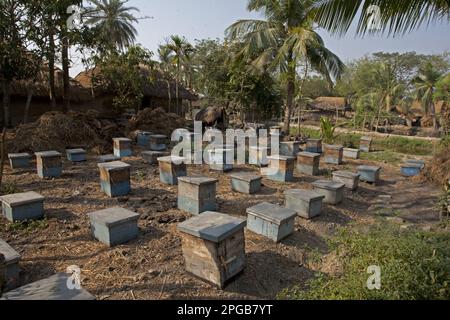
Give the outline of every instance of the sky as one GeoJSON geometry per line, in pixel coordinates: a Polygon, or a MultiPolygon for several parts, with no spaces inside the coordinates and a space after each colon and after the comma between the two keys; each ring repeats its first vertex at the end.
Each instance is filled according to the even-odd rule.
{"type": "MultiPolygon", "coordinates": [[[[192,43],[195,39],[218,38],[223,38],[225,29],[239,19],[260,18],[257,13],[251,13],[246,10],[247,0],[130,0],[126,5],[139,8],[140,13],[135,14],[140,17],[148,16],[154,18],[141,20],[136,27],[138,31],[137,42],[155,53],[159,44],[163,43],[166,38],[173,34],[184,36],[192,43]]],[[[363,38],[355,37],[354,28],[344,37],[330,36],[326,31],[320,30],[319,32],[323,37],[327,47],[334,52],[345,62],[361,57],[368,54],[381,51],[390,52],[403,52],[414,51],[425,54],[437,54],[446,51],[450,51],[450,23],[442,22],[419,29],[403,37],[389,38],[382,36],[370,36],[363,38]]],[[[84,69],[77,54],[72,53],[73,67],[70,74],[74,76],[84,69]]]]}

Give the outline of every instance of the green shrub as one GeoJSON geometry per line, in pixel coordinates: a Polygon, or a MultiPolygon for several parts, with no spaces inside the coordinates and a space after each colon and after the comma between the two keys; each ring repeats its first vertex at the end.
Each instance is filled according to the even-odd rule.
{"type": "Polygon", "coordinates": [[[16,185],[12,183],[5,183],[1,186],[0,193],[0,194],[5,195],[13,194],[22,192],[22,190],[16,185]]]}
{"type": "Polygon", "coordinates": [[[287,289],[278,295],[280,299],[321,300],[409,300],[450,299],[450,234],[413,231],[400,231],[399,227],[386,224],[381,224],[364,231],[357,231],[346,228],[342,230],[330,244],[337,254],[343,273],[339,275],[329,276],[321,273],[308,283],[309,289],[303,290],[298,287],[287,289]],[[370,290],[366,287],[369,276],[366,269],[373,265],[381,267],[381,290],[370,290]]]}

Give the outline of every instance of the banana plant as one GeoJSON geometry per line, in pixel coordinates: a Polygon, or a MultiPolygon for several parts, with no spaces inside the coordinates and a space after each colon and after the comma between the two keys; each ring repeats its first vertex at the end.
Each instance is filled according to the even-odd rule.
{"type": "Polygon", "coordinates": [[[335,133],[337,126],[334,125],[330,119],[330,118],[325,117],[321,117],[320,121],[321,133],[322,138],[324,143],[328,144],[332,144],[335,142],[337,135],[336,137],[335,133]]]}

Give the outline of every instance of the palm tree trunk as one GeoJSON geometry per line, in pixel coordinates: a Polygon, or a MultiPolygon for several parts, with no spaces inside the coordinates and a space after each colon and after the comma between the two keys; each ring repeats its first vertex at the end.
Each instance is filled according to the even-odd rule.
{"type": "Polygon", "coordinates": [[[286,108],[285,107],[284,123],[283,130],[286,135],[290,135],[290,127],[291,117],[293,102],[295,91],[295,71],[296,73],[294,62],[293,64],[292,53],[290,57],[288,60],[287,89],[286,108]]]}
{"type": "Polygon", "coordinates": [[[167,80],[168,94],[168,112],[171,113],[171,98],[172,100],[171,93],[171,89],[170,82],[171,81],[167,80]]]}
{"type": "Polygon", "coordinates": [[[67,36],[66,36],[63,31],[62,42],[62,57],[63,79],[63,88],[64,102],[64,106],[63,111],[66,112],[69,110],[70,106],[70,84],[69,67],[70,69],[69,62],[69,40],[67,36]]]}
{"type": "Polygon", "coordinates": [[[439,130],[439,124],[437,120],[436,113],[435,109],[436,110],[434,102],[432,102],[431,105],[430,109],[431,113],[431,115],[433,122],[433,126],[436,131],[439,130]]]}
{"type": "Polygon", "coordinates": [[[11,125],[10,102],[10,92],[11,84],[9,80],[3,80],[2,82],[3,102],[3,110],[4,114],[3,119],[3,124],[4,128],[12,126],[11,125]]]}
{"type": "Polygon", "coordinates": [[[56,109],[56,99],[55,78],[55,46],[53,30],[52,29],[50,30],[49,39],[48,64],[49,80],[49,96],[51,104],[51,109],[54,110],[56,109]]]}

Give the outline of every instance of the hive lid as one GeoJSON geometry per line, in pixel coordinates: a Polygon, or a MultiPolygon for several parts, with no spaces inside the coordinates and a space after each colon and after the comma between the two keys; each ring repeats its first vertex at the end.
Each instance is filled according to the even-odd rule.
{"type": "Polygon", "coordinates": [[[409,164],[410,163],[415,164],[419,164],[423,166],[427,163],[423,160],[409,159],[405,161],[405,162],[409,164]]]}
{"type": "Polygon", "coordinates": [[[160,151],[142,151],[141,154],[146,155],[159,156],[163,156],[167,154],[168,154],[168,152],[160,151]]]}
{"type": "Polygon", "coordinates": [[[339,189],[345,188],[345,184],[342,183],[329,180],[319,180],[312,183],[312,185],[316,188],[322,189],[331,190],[335,191],[339,189]]]}
{"type": "Polygon", "coordinates": [[[381,170],[381,167],[376,166],[372,166],[362,165],[363,166],[358,166],[357,170],[358,169],[360,171],[377,171],[381,170]]]}
{"type": "Polygon", "coordinates": [[[102,224],[108,227],[112,227],[116,225],[132,221],[139,220],[139,214],[123,208],[119,207],[114,207],[94,212],[88,214],[92,222],[96,222],[97,223],[102,224]]]}
{"type": "Polygon", "coordinates": [[[326,145],[327,150],[328,149],[337,150],[342,150],[345,148],[341,145],[326,145]]]}
{"type": "Polygon", "coordinates": [[[291,144],[295,145],[299,145],[302,143],[299,141],[283,141],[285,142],[280,142],[280,144],[289,144],[287,145],[291,144]]]}
{"type": "Polygon", "coordinates": [[[0,300],[51,300],[55,301],[78,300],[95,300],[95,297],[83,288],[79,290],[77,289],[70,290],[67,285],[70,274],[58,273],[58,274],[42,280],[32,283],[11,291],[4,293],[0,300]]]}
{"type": "Polygon", "coordinates": [[[179,177],[178,180],[179,181],[195,185],[199,185],[217,183],[218,181],[218,180],[213,178],[205,177],[179,177]]]}
{"type": "Polygon", "coordinates": [[[38,157],[56,157],[61,156],[61,153],[60,153],[56,151],[44,151],[42,152],[37,152],[34,154],[38,157]]]}
{"type": "Polygon", "coordinates": [[[355,178],[360,177],[360,174],[351,172],[349,171],[335,171],[332,173],[333,175],[334,176],[348,178],[355,178]]]}
{"type": "Polygon", "coordinates": [[[167,139],[167,136],[159,134],[155,134],[150,136],[153,138],[162,139],[167,139]]]}
{"type": "Polygon", "coordinates": [[[0,253],[4,255],[5,259],[6,265],[13,264],[19,261],[20,260],[20,256],[8,243],[1,239],[0,240],[0,253]]]}
{"type": "Polygon", "coordinates": [[[67,149],[66,151],[69,153],[79,154],[80,153],[86,153],[86,150],[85,150],[81,148],[78,148],[74,149],[67,149]]]}
{"type": "Polygon", "coordinates": [[[36,202],[43,201],[44,201],[44,197],[41,195],[35,192],[24,192],[26,193],[21,193],[6,195],[0,197],[0,201],[1,201],[7,204],[11,207],[23,205],[36,202]]]}
{"type": "Polygon", "coordinates": [[[142,135],[149,136],[153,134],[152,132],[144,131],[138,131],[137,133],[138,135],[142,135]]]}
{"type": "Polygon", "coordinates": [[[102,161],[113,160],[120,160],[120,156],[119,158],[118,156],[111,154],[107,155],[103,155],[98,157],[98,159],[102,161]]]}
{"type": "Polygon", "coordinates": [[[307,142],[322,142],[322,139],[317,139],[309,138],[311,139],[307,139],[307,142]]]}
{"type": "Polygon", "coordinates": [[[132,142],[132,141],[131,139],[122,137],[123,138],[113,138],[113,141],[126,142],[132,142]]]}
{"type": "Polygon", "coordinates": [[[104,163],[100,163],[99,162],[98,167],[101,168],[108,170],[108,171],[121,170],[125,168],[129,168],[132,166],[128,164],[121,161],[114,161],[112,162],[104,163]]]}
{"type": "Polygon", "coordinates": [[[323,199],[326,197],[324,196],[311,190],[296,189],[293,189],[285,191],[285,195],[294,197],[298,199],[306,201],[310,201],[319,199],[323,199]]]}
{"type": "Polygon", "coordinates": [[[236,173],[229,176],[232,177],[230,178],[244,181],[249,182],[257,180],[262,180],[262,177],[251,173],[236,173]]]}
{"type": "Polygon", "coordinates": [[[257,205],[247,209],[247,213],[260,217],[262,219],[272,222],[276,224],[280,224],[296,216],[297,214],[296,212],[290,209],[281,207],[280,206],[265,202],[264,202],[257,205]]]}
{"type": "Polygon", "coordinates": [[[268,157],[266,157],[270,160],[278,160],[285,161],[294,160],[297,158],[290,156],[277,155],[273,155],[268,157]]]}
{"type": "Polygon", "coordinates": [[[313,158],[320,157],[321,155],[317,153],[305,152],[301,152],[297,154],[297,156],[304,157],[313,158]]]}
{"type": "Polygon", "coordinates": [[[401,164],[401,168],[415,168],[422,169],[423,167],[423,165],[422,164],[412,163],[406,163],[402,165],[401,164]]]}
{"type": "Polygon", "coordinates": [[[243,229],[246,225],[246,220],[233,217],[228,215],[215,212],[205,212],[200,215],[190,219],[178,225],[178,229],[183,232],[199,238],[217,243],[222,241],[239,230],[243,229]]]}
{"type": "Polygon", "coordinates": [[[10,159],[19,158],[31,158],[31,155],[28,153],[12,153],[8,154],[8,156],[10,159]]]}
{"type": "Polygon", "coordinates": [[[186,160],[186,158],[177,156],[164,156],[166,157],[161,157],[157,158],[157,161],[162,162],[166,162],[178,164],[184,163],[186,160]]]}

